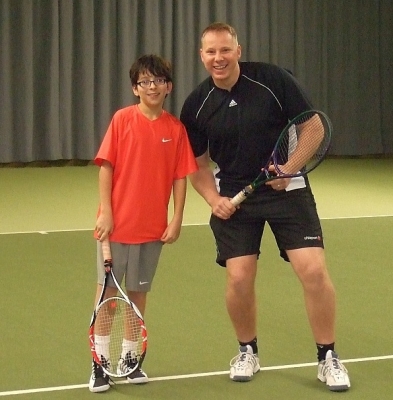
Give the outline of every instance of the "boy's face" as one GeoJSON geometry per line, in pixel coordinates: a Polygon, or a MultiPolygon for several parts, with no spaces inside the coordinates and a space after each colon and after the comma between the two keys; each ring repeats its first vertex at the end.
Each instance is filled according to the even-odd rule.
{"type": "Polygon", "coordinates": [[[138,84],[132,88],[135,95],[140,98],[140,102],[150,108],[162,107],[164,101],[166,96],[171,92],[172,88],[172,82],[166,82],[164,77],[157,77],[147,72],[139,74],[138,84]]]}

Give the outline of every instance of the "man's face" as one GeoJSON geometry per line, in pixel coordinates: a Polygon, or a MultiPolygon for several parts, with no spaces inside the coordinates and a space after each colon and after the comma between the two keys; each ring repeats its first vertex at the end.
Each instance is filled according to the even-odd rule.
{"type": "Polygon", "coordinates": [[[238,61],[241,55],[241,48],[238,44],[235,38],[233,38],[229,32],[223,31],[212,31],[206,33],[202,40],[202,47],[200,50],[201,59],[206,69],[212,77],[217,86],[224,89],[230,89],[237,81],[239,74],[239,66],[238,61]]]}

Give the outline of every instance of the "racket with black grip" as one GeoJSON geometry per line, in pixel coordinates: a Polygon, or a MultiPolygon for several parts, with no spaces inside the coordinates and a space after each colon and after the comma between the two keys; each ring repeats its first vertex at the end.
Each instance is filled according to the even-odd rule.
{"type": "Polygon", "coordinates": [[[269,181],[276,179],[299,177],[307,174],[316,168],[322,162],[326,155],[330,145],[332,133],[332,123],[326,114],[321,111],[315,110],[309,110],[302,113],[290,121],[282,131],[266,164],[262,169],[260,174],[254,180],[231,199],[232,204],[236,206],[242,202],[257,188],[269,181]]]}

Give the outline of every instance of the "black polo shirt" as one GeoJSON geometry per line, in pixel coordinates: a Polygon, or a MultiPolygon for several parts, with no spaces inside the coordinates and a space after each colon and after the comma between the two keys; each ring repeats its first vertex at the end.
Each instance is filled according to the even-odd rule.
{"type": "Polygon", "coordinates": [[[182,109],[180,119],[186,127],[191,145],[196,157],[201,156],[208,148],[211,159],[221,168],[218,177],[224,183],[243,186],[251,182],[259,173],[261,168],[265,165],[279,135],[290,119],[295,117],[302,112],[312,108],[311,104],[304,92],[295,79],[289,72],[277,66],[260,62],[240,62],[240,75],[237,83],[229,91],[218,88],[210,77],[203,81],[187,98],[182,109]]]}

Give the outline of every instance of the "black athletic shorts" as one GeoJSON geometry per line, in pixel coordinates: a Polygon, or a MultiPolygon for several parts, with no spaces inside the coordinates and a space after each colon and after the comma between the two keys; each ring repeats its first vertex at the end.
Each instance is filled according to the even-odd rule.
{"type": "MultiPolygon", "coordinates": [[[[228,259],[246,255],[260,254],[260,247],[265,224],[267,221],[273,233],[282,258],[289,262],[286,250],[310,247],[324,247],[321,225],[317,212],[314,197],[309,187],[287,191],[272,191],[254,192],[242,203],[239,208],[227,221],[212,215],[210,219],[210,225],[216,240],[217,256],[216,262],[223,267],[228,259]]],[[[236,193],[227,193],[221,189],[221,196],[233,197],[236,193]]]]}

